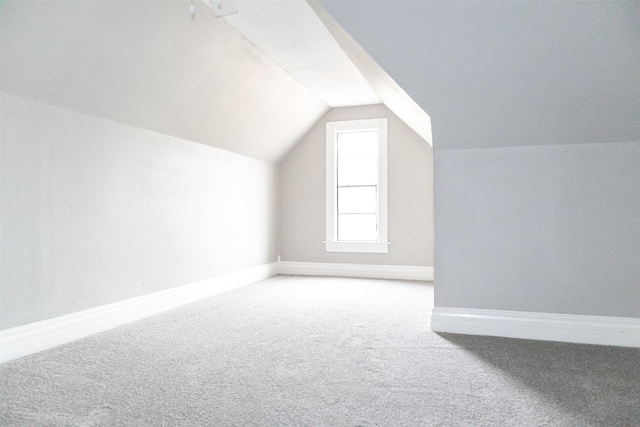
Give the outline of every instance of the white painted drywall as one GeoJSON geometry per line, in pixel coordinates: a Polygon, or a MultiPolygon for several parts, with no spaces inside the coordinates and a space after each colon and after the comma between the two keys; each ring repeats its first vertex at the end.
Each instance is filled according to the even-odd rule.
{"type": "Polygon", "coordinates": [[[2,64],[2,91],[69,109],[220,148],[267,161],[278,161],[330,107],[275,63],[200,1],[195,1],[196,19],[192,21],[189,15],[189,1],[70,1],[36,2],[7,1],[0,5],[2,64]]]}
{"type": "Polygon", "coordinates": [[[337,107],[378,104],[380,100],[363,77],[307,2],[303,0],[291,1],[237,0],[239,13],[225,16],[224,20],[237,30],[292,76],[331,107],[337,107]]]}
{"type": "Polygon", "coordinates": [[[1,100],[2,117],[1,138],[1,259],[1,328],[5,329],[214,277],[223,274],[276,261],[277,252],[277,165],[200,144],[3,93],[1,100]]]}
{"type": "Polygon", "coordinates": [[[339,108],[330,110],[280,163],[280,212],[279,249],[282,261],[427,266],[433,265],[433,211],[432,150],[428,143],[420,137],[383,105],[361,107],[339,108]],[[325,146],[325,125],[327,121],[365,119],[388,117],[388,232],[390,243],[388,254],[329,253],[325,251],[325,146]]]}

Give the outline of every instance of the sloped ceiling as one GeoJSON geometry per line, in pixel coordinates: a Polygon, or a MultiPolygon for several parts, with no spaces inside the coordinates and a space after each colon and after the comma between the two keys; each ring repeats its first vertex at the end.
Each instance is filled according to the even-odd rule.
{"type": "Polygon", "coordinates": [[[227,16],[224,19],[276,63],[331,107],[339,107],[378,104],[381,102],[379,98],[306,1],[302,0],[269,1],[259,0],[237,0],[239,13],[227,16]]]}
{"type": "Polygon", "coordinates": [[[321,5],[315,0],[309,0],[309,4],[353,63],[375,92],[381,101],[395,114],[430,145],[433,145],[432,138],[431,120],[429,116],[387,73],[356,41],[349,33],[345,31],[321,5]]]}
{"type": "Polygon", "coordinates": [[[1,88],[5,92],[224,149],[268,161],[278,161],[330,107],[325,102],[284,70],[200,2],[196,2],[196,20],[189,19],[189,1],[61,1],[39,2],[6,1],[0,8],[2,40],[1,88]]]}
{"type": "Polygon", "coordinates": [[[584,2],[487,1],[465,2],[401,1],[334,1],[320,0],[320,4],[432,118],[434,148],[460,148],[640,141],[640,1],[584,2]]]}

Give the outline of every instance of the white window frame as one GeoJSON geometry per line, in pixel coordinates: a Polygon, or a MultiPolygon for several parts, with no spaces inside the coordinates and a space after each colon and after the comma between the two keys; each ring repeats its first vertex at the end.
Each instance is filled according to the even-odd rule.
{"type": "Polygon", "coordinates": [[[388,124],[387,118],[326,122],[326,230],[325,251],[330,252],[388,253],[388,221],[387,198],[387,162],[388,124]],[[342,131],[377,130],[379,135],[378,148],[378,204],[377,208],[378,218],[378,241],[346,242],[337,240],[337,135],[342,131]]]}

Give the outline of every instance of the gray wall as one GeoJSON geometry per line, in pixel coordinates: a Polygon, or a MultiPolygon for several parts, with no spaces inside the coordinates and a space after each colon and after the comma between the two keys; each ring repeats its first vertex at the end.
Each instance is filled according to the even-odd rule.
{"type": "Polygon", "coordinates": [[[441,306],[629,317],[640,317],[640,142],[585,144],[435,151],[436,185],[436,305],[441,306]]]}
{"type": "Polygon", "coordinates": [[[431,117],[433,129],[435,204],[435,304],[441,306],[594,315],[640,317],[640,124],[640,1],[586,2],[343,2],[321,1],[325,8],[431,117]]]}
{"type": "Polygon", "coordinates": [[[279,251],[283,261],[433,266],[433,209],[432,148],[418,136],[383,105],[372,106],[331,109],[284,159],[280,164],[280,236],[279,251]],[[327,253],[324,246],[325,234],[325,125],[327,121],[353,120],[388,116],[388,219],[390,247],[387,254],[327,253]]]}
{"type": "Polygon", "coordinates": [[[1,328],[5,329],[213,277],[218,275],[275,261],[277,256],[277,165],[249,158],[219,149],[2,93],[1,162],[1,259],[0,294],[1,328]]]}

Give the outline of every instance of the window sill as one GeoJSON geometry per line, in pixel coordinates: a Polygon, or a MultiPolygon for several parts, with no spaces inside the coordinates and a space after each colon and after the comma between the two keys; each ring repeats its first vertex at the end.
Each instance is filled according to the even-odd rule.
{"type": "Polygon", "coordinates": [[[389,242],[348,242],[326,241],[325,246],[326,252],[339,252],[362,253],[388,253],[389,242]]]}

